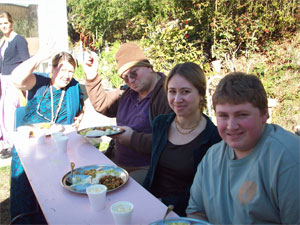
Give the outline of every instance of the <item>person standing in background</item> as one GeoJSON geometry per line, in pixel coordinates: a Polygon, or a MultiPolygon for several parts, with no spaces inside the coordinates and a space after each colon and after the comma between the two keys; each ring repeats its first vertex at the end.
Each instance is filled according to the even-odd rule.
{"type": "Polygon", "coordinates": [[[3,11],[4,12],[0,12],[0,29],[3,34],[3,36],[0,41],[0,146],[0,150],[1,158],[7,158],[11,156],[12,143],[8,134],[13,131],[14,127],[15,112],[16,108],[22,105],[26,104],[26,100],[22,92],[17,89],[10,81],[10,75],[14,68],[30,57],[27,43],[26,39],[22,36],[13,31],[13,20],[11,15],[7,12],[3,11]]]}

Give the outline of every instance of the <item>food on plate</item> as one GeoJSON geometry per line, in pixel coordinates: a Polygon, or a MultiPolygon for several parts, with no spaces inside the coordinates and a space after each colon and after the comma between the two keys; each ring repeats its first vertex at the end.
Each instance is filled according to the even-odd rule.
{"type": "Polygon", "coordinates": [[[124,182],[120,177],[112,176],[113,175],[110,175],[102,177],[99,181],[99,183],[105,185],[109,191],[110,190],[111,190],[116,188],[123,184],[124,182]]]}
{"type": "Polygon", "coordinates": [[[38,124],[33,124],[31,125],[38,129],[47,130],[51,131],[51,133],[64,131],[64,126],[62,124],[58,124],[44,123],[36,123],[38,124]]]}
{"type": "Polygon", "coordinates": [[[88,175],[92,177],[95,177],[95,175],[97,171],[96,169],[89,169],[91,170],[86,170],[84,171],[84,175],[88,175]]]}
{"type": "Polygon", "coordinates": [[[106,135],[105,131],[99,130],[89,130],[86,134],[86,136],[91,137],[103,136],[106,135]]]}
{"type": "Polygon", "coordinates": [[[165,224],[170,225],[190,225],[190,223],[182,222],[168,222],[165,224]]]}
{"type": "Polygon", "coordinates": [[[37,126],[37,127],[41,129],[48,129],[52,126],[51,125],[50,123],[42,123],[37,126]]]}
{"type": "Polygon", "coordinates": [[[73,174],[70,172],[63,177],[62,182],[63,187],[67,188],[73,192],[79,193],[86,194],[86,188],[92,185],[97,184],[102,184],[106,186],[108,192],[116,189],[124,185],[127,181],[129,176],[127,172],[123,169],[118,167],[106,165],[96,165],[94,166],[87,166],[78,168],[73,171],[73,174]]]}
{"type": "Polygon", "coordinates": [[[72,184],[76,184],[82,181],[82,180],[79,176],[75,176],[73,177],[72,178],[72,184]]]}
{"type": "Polygon", "coordinates": [[[114,126],[104,126],[102,127],[98,127],[94,128],[97,130],[101,130],[107,132],[116,131],[120,131],[122,130],[118,127],[114,126]]]}
{"type": "Polygon", "coordinates": [[[123,131],[125,131],[121,128],[116,126],[102,126],[98,127],[86,128],[84,129],[79,131],[78,133],[87,137],[99,137],[107,135],[112,135],[117,134],[123,131]]]}
{"type": "Polygon", "coordinates": [[[105,130],[106,134],[107,135],[111,135],[112,134],[112,130],[111,129],[107,129],[105,130]]]}

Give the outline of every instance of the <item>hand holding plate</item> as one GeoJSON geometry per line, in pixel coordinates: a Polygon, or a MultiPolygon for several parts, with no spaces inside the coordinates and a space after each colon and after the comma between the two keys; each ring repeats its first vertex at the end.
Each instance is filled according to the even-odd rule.
{"type": "Polygon", "coordinates": [[[124,126],[119,128],[125,131],[123,132],[115,135],[109,136],[117,140],[120,144],[125,145],[130,145],[131,137],[133,133],[133,129],[127,126],[124,126]]]}

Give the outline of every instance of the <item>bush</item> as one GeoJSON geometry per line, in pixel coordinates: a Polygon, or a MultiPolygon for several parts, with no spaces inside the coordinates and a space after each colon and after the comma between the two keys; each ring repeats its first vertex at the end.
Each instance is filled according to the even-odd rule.
{"type": "MultiPolygon", "coordinates": [[[[265,43],[271,38],[280,38],[288,32],[293,31],[299,27],[297,17],[299,9],[295,1],[287,0],[266,0],[250,1],[230,0],[206,1],[194,0],[185,1],[175,0],[146,0],[142,1],[138,0],[130,0],[126,1],[120,0],[101,1],[93,0],[68,0],[69,17],[74,29],[81,34],[82,41],[87,45],[100,50],[105,46],[105,42],[112,43],[118,40],[124,42],[127,40],[136,40],[142,38],[154,38],[154,40],[147,40],[149,45],[160,39],[163,35],[158,31],[165,28],[169,22],[177,20],[183,25],[187,20],[190,29],[188,33],[189,36],[188,41],[194,46],[198,46],[208,59],[225,59],[226,54],[233,58],[233,55],[244,54],[249,57],[253,52],[261,50],[265,43]]],[[[156,46],[164,47],[164,42],[160,41],[156,46]]],[[[182,41],[179,37],[176,41],[182,41]]],[[[175,47],[171,44],[170,48],[175,47]]],[[[171,37],[174,37],[174,31],[171,37]]]]}
{"type": "Polygon", "coordinates": [[[145,49],[145,53],[153,65],[155,70],[167,73],[175,64],[189,61],[194,62],[200,65],[203,65],[205,61],[204,55],[200,43],[196,41],[192,42],[188,42],[189,36],[189,31],[193,29],[193,26],[189,26],[185,21],[174,20],[169,22],[164,25],[150,26],[148,27],[149,31],[147,36],[144,36],[140,42],[145,49]]]}
{"type": "Polygon", "coordinates": [[[116,41],[112,46],[108,46],[102,51],[100,56],[99,59],[99,66],[98,73],[100,77],[104,80],[109,81],[107,82],[112,84],[112,87],[108,87],[108,84],[106,84],[107,88],[117,88],[123,83],[122,79],[118,76],[117,69],[117,65],[115,59],[115,55],[120,46],[120,42],[116,41]]]}
{"type": "MultiPolygon", "coordinates": [[[[269,96],[278,100],[281,106],[274,110],[274,114],[285,128],[292,130],[291,124],[297,125],[297,107],[293,107],[292,103],[299,101],[299,87],[291,82],[293,80],[299,83],[299,35],[297,40],[293,40],[293,48],[288,55],[284,55],[275,48],[287,37],[290,41],[299,34],[300,14],[299,4],[293,0],[259,0],[255,1],[223,0],[214,1],[206,0],[190,0],[186,1],[178,0],[130,0],[126,1],[120,0],[103,1],[91,0],[68,0],[69,14],[74,29],[83,37],[90,36],[91,46],[102,51],[100,61],[100,75],[114,83],[114,87],[118,87],[122,82],[117,75],[114,57],[120,43],[137,40],[144,49],[146,55],[154,66],[154,70],[167,73],[175,64],[188,61],[194,62],[202,66],[208,77],[217,73],[222,75],[237,70],[255,74],[261,78],[269,96]],[[215,60],[222,61],[221,72],[217,72],[210,68],[210,63],[215,60]],[[293,117],[292,123],[284,120],[278,115],[293,117]],[[102,50],[107,44],[110,48],[108,52],[102,50]]],[[[83,43],[88,39],[82,39],[83,43]]],[[[284,46],[285,50],[289,47],[284,46]]]]}
{"type": "Polygon", "coordinates": [[[127,35],[128,32],[127,25],[131,19],[140,12],[143,12],[147,4],[147,1],[133,0],[122,1],[118,0],[101,1],[95,0],[67,0],[69,20],[72,24],[73,28],[78,32],[85,46],[92,47],[96,50],[100,50],[105,45],[105,41],[112,43],[116,40],[124,40],[129,37],[127,35]]]}
{"type": "MultiPolygon", "coordinates": [[[[116,88],[121,86],[123,82],[121,78],[118,75],[117,70],[117,66],[115,60],[115,55],[120,46],[120,42],[115,42],[111,47],[107,46],[101,53],[99,57],[99,60],[98,75],[102,78],[105,88],[116,88]]],[[[74,74],[74,78],[79,81],[81,81],[85,80],[85,76],[83,68],[81,64],[79,64],[76,69],[74,74]]]]}
{"type": "Polygon", "coordinates": [[[74,74],[74,78],[78,81],[81,81],[85,80],[85,73],[84,73],[82,65],[79,64],[75,70],[74,74]]]}

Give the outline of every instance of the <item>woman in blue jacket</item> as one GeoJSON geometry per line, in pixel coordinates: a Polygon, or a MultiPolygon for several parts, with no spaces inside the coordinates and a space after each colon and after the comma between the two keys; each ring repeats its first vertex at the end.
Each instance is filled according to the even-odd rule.
{"type": "Polygon", "coordinates": [[[14,127],[14,117],[16,108],[22,105],[22,101],[21,99],[25,100],[22,92],[17,90],[10,82],[11,72],[21,63],[29,58],[29,53],[26,39],[20,35],[13,31],[13,20],[11,16],[8,12],[0,12],[0,29],[3,34],[3,36],[0,41],[0,150],[1,158],[6,158],[11,156],[12,141],[10,139],[10,132],[12,132],[14,127]]]}
{"type": "Polygon", "coordinates": [[[181,216],[186,216],[185,211],[188,203],[190,190],[196,170],[197,166],[205,154],[209,147],[221,140],[216,127],[207,116],[203,114],[203,110],[206,106],[206,100],[205,96],[206,90],[206,78],[201,68],[194,63],[188,62],[181,64],[177,64],[171,71],[165,82],[165,89],[167,93],[168,102],[174,113],[161,115],[156,117],[153,124],[153,136],[152,141],[153,145],[150,168],[143,185],[154,195],[167,205],[173,204],[175,207],[174,211],[181,216]]]}

